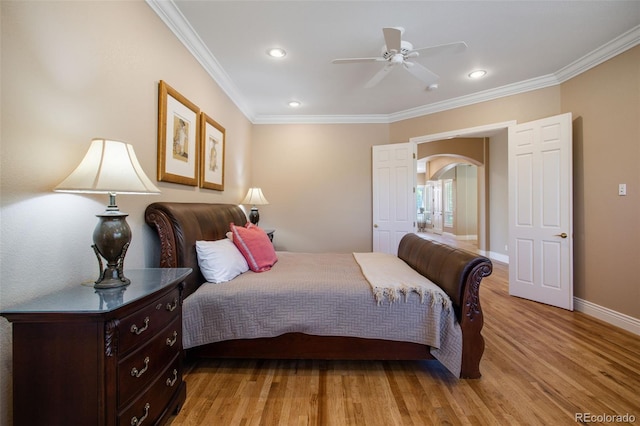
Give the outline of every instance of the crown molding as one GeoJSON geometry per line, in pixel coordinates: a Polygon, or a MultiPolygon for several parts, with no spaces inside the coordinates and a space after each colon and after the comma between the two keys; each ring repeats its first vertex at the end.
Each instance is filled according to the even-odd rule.
{"type": "Polygon", "coordinates": [[[557,79],[552,73],[550,75],[539,77],[524,81],[455,98],[410,109],[389,115],[389,123],[405,120],[448,110],[458,108],[492,100],[548,87],[559,84],[557,79]]]}
{"type": "Polygon", "coordinates": [[[387,124],[475,104],[560,84],[635,46],[640,43],[640,24],[625,33],[552,74],[452,99],[389,114],[337,115],[256,115],[246,103],[237,87],[182,14],[172,0],[146,0],[146,2],[176,36],[187,48],[214,80],[252,124],[387,124]]]}
{"type": "Polygon", "coordinates": [[[557,71],[555,74],[561,84],[562,83],[632,48],[640,43],[640,24],[602,46],[594,50],[588,54],[557,71]]]}
{"type": "Polygon", "coordinates": [[[368,115],[264,115],[258,116],[253,120],[253,124],[389,124],[389,116],[385,114],[372,114],[368,115]]]}
{"type": "Polygon", "coordinates": [[[246,117],[252,122],[254,121],[254,114],[250,107],[247,106],[243,99],[239,90],[208,48],[191,26],[172,0],[168,1],[164,0],[146,0],[146,2],[203,67],[206,71],[220,87],[223,91],[246,117]]]}

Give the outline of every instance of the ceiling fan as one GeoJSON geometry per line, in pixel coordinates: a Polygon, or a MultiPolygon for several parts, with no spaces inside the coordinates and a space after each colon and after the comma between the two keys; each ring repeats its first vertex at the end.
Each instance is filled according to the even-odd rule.
{"type": "Polygon", "coordinates": [[[370,88],[376,85],[394,68],[400,65],[404,68],[411,74],[429,86],[433,85],[440,77],[430,70],[418,63],[409,61],[411,59],[418,57],[421,52],[430,55],[438,54],[445,52],[456,53],[464,51],[467,47],[466,42],[456,42],[433,46],[415,49],[411,43],[402,39],[402,35],[405,30],[401,27],[389,27],[383,29],[385,44],[382,48],[381,56],[375,57],[334,59],[332,63],[337,64],[341,64],[365,62],[386,62],[385,66],[381,69],[365,84],[365,88],[370,88]]]}

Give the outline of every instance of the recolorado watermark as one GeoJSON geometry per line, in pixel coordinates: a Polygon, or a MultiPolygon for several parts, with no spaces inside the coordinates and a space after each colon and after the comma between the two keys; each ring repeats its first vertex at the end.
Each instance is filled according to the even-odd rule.
{"type": "Polygon", "coordinates": [[[597,414],[585,412],[583,413],[575,413],[574,418],[575,422],[586,423],[634,423],[636,420],[636,416],[632,414],[628,413],[624,414],[597,414]]]}

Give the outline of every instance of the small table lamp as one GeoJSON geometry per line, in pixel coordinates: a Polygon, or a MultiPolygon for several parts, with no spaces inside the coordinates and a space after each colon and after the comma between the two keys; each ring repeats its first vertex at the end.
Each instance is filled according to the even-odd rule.
{"type": "Polygon", "coordinates": [[[95,215],[100,219],[93,233],[93,248],[99,262],[100,276],[95,283],[94,288],[115,288],[127,285],[131,282],[123,275],[123,264],[125,255],[131,241],[131,231],[126,221],[128,214],[120,212],[116,204],[116,194],[159,194],[160,191],[145,174],[136,157],[132,146],[123,142],[103,139],[93,139],[85,157],[73,172],[53,190],[57,192],[84,193],[109,194],[109,204],[104,213],[95,215]],[[106,260],[107,264],[104,270],[101,256],[106,260]]]}
{"type": "Polygon", "coordinates": [[[255,206],[260,205],[265,205],[270,204],[264,196],[260,188],[250,188],[245,198],[241,204],[248,204],[252,205],[251,211],[249,217],[250,222],[255,225],[257,225],[260,218],[258,208],[255,206]]]}

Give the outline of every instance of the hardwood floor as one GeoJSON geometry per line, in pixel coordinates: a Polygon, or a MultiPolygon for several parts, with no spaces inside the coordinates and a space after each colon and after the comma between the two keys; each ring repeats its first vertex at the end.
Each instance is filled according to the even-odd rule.
{"type": "Polygon", "coordinates": [[[578,312],[571,312],[509,296],[507,289],[508,270],[505,265],[494,262],[494,273],[481,284],[481,301],[485,316],[484,336],[486,348],[480,367],[483,377],[477,380],[460,380],[454,377],[436,361],[406,362],[228,360],[201,360],[190,364],[185,379],[187,383],[187,400],[179,415],[172,418],[171,426],[190,425],[381,425],[557,425],[623,423],[640,424],[640,337],[578,312]]]}

